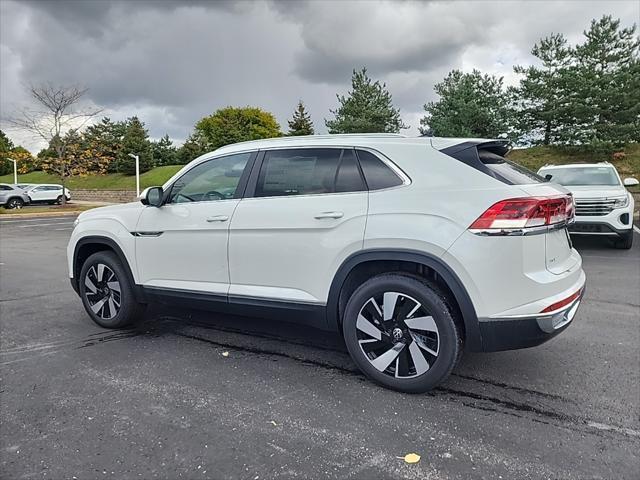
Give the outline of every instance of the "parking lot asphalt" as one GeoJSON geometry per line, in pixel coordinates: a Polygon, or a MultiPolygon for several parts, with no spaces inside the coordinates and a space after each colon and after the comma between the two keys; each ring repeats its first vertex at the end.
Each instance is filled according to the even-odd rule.
{"type": "Polygon", "coordinates": [[[638,478],[640,463],[640,234],[631,251],[616,250],[600,239],[575,239],[588,277],[588,292],[573,325],[552,341],[533,349],[487,354],[466,354],[448,381],[431,394],[409,395],[388,391],[369,382],[356,370],[338,336],[286,323],[151,306],[135,328],[108,332],[91,322],[68,282],[65,255],[73,217],[0,221],[0,478],[119,478],[222,478],[255,479],[284,478],[443,478],[608,478],[638,478]],[[407,465],[402,458],[407,452],[421,455],[419,463],[407,465]]]}

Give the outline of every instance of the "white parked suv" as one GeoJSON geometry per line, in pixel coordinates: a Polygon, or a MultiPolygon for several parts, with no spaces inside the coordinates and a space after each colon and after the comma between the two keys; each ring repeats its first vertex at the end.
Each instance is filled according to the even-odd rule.
{"type": "Polygon", "coordinates": [[[145,304],[158,301],[208,307],[218,311],[284,319],[341,332],[353,360],[366,375],[384,386],[407,392],[425,392],[442,382],[452,371],[463,350],[492,351],[536,346],[564,330],[573,320],[584,293],[585,278],[579,254],[572,248],[566,226],[573,220],[573,201],[568,191],[502,158],[507,149],[504,141],[406,137],[386,134],[289,137],[229,145],[195,159],[161,187],[147,188],[139,202],[96,209],[80,214],[67,248],[70,280],[93,321],[107,328],[123,327],[137,318],[145,304]]]}
{"type": "Polygon", "coordinates": [[[631,249],[633,241],[633,223],[634,201],[633,195],[624,187],[638,185],[638,180],[634,178],[626,178],[622,181],[614,166],[607,162],[591,164],[548,165],[540,169],[538,173],[549,181],[565,186],[573,194],[576,206],[575,221],[569,228],[570,233],[578,235],[600,235],[612,237],[617,248],[631,249]]]}
{"type": "MultiPolygon", "coordinates": [[[[36,185],[33,185],[25,190],[31,199],[31,203],[36,204],[36,203],[61,204],[62,202],[63,189],[62,185],[56,184],[40,184],[36,185]]],[[[71,192],[65,188],[65,195],[68,202],[71,198],[71,192]]]]}

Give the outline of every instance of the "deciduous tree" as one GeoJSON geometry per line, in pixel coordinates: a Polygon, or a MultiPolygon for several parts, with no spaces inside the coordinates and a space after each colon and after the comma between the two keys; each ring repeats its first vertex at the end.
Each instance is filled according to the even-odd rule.
{"type": "Polygon", "coordinates": [[[273,115],[256,107],[245,107],[241,108],[227,107],[218,110],[210,116],[202,118],[195,126],[195,132],[202,145],[209,151],[214,150],[228,144],[244,141],[267,138],[278,137],[282,135],[279,125],[273,115]]]}
{"type": "MultiPolygon", "coordinates": [[[[88,90],[74,86],[54,86],[50,84],[30,86],[29,93],[35,107],[26,107],[13,117],[9,119],[9,123],[14,127],[25,131],[44,140],[55,153],[55,160],[49,163],[47,169],[59,177],[63,187],[68,177],[81,172],[82,168],[69,159],[67,154],[68,142],[71,137],[66,134],[72,131],[77,132],[102,110],[91,107],[83,107],[81,101],[88,90]]],[[[63,206],[67,199],[63,195],[63,206]]]]}

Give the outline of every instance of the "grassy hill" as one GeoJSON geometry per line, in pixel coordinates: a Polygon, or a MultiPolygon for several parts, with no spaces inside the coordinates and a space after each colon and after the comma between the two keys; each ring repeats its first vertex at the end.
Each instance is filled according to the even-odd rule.
{"type": "MultiPolygon", "coordinates": [[[[135,176],[119,174],[107,174],[103,175],[90,175],[82,177],[73,177],[67,180],[66,186],[71,190],[78,189],[121,190],[135,190],[135,176]]],[[[161,185],[182,167],[182,165],[160,166],[140,175],[140,180],[141,188],[145,188],[150,186],[161,185]]],[[[37,171],[26,174],[18,175],[18,179],[19,183],[60,183],[59,178],[41,171],[37,171]]],[[[0,176],[0,183],[13,183],[13,175],[0,176]]]]}
{"type": "Polygon", "coordinates": [[[634,176],[640,179],[640,144],[631,144],[623,150],[626,156],[623,160],[613,161],[611,154],[593,153],[580,153],[555,147],[543,146],[535,147],[524,149],[516,149],[511,151],[508,156],[509,159],[535,171],[546,164],[554,164],[583,163],[608,161],[615,165],[622,177],[634,176]]]}

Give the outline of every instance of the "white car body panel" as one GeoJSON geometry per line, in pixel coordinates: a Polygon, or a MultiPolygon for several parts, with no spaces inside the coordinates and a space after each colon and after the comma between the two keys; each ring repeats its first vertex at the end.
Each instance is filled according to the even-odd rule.
{"type": "Polygon", "coordinates": [[[229,279],[229,270],[227,258],[228,235],[230,220],[240,200],[231,199],[227,200],[171,204],[165,205],[161,208],[147,207],[143,210],[135,230],[138,235],[152,234],[152,236],[139,236],[135,238],[138,276],[142,284],[152,287],[198,291],[226,295],[228,291],[229,279]],[[157,232],[163,232],[158,236],[153,236],[157,232]],[[220,222],[214,218],[220,216],[220,222]]]}
{"type": "Polygon", "coordinates": [[[229,257],[231,276],[230,295],[256,297],[326,304],[331,281],[338,268],[348,256],[362,249],[367,211],[367,192],[242,199],[231,222],[229,257]],[[339,218],[314,218],[332,212],[343,215],[339,218]]]}

